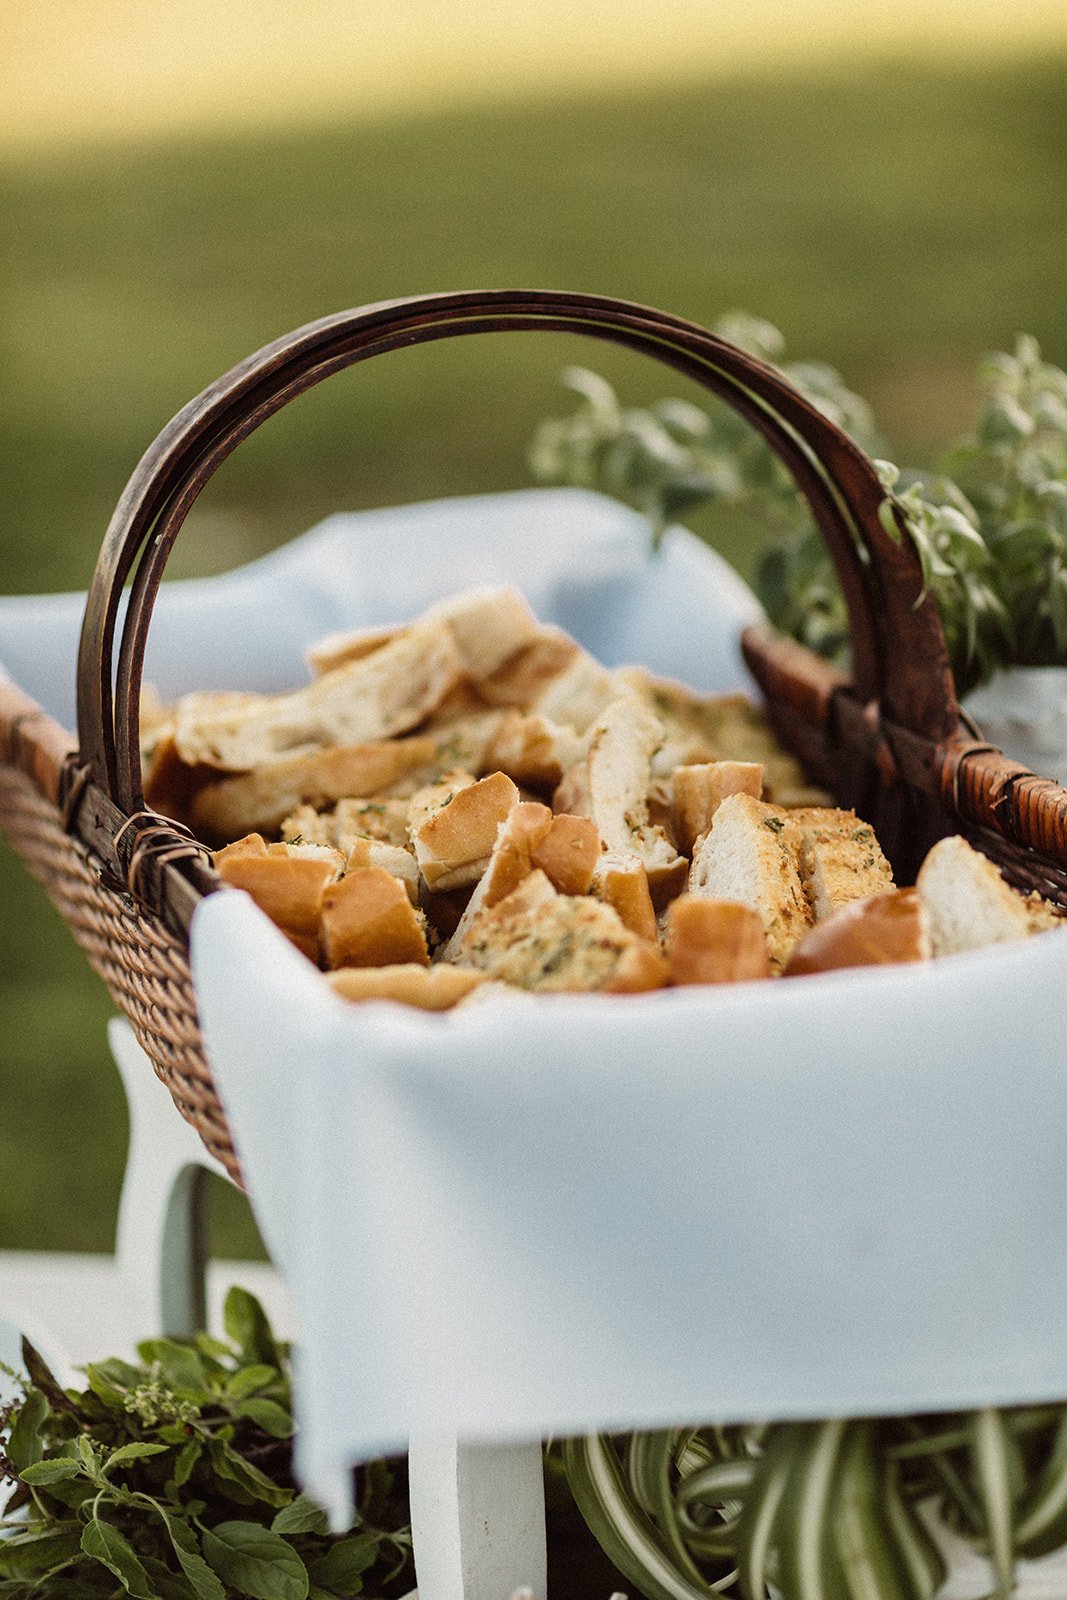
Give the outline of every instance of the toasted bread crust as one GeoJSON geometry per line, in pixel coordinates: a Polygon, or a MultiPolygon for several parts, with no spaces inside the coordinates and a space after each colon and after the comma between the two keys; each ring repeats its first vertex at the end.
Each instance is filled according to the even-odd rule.
{"type": "Polygon", "coordinates": [[[671,903],[666,912],[666,951],[671,984],[679,985],[713,984],[770,978],[771,970],[763,924],[757,912],[739,903],[712,900],[701,896],[682,894],[671,903]]]}
{"type": "Polygon", "coordinates": [[[724,798],[733,793],[747,793],[757,800],[762,796],[763,765],[726,760],[678,766],[673,772],[671,792],[671,818],[675,843],[682,854],[691,855],[696,842],[709,830],[715,813],[724,798]]]}
{"type": "Polygon", "coordinates": [[[434,770],[437,744],[431,737],[418,736],[351,746],[325,746],[308,754],[260,767],[250,772],[221,779],[199,788],[189,806],[192,827],[205,840],[224,839],[246,831],[272,832],[301,804],[313,804],[316,811],[341,799],[376,796],[403,782],[420,776],[424,782],[434,770]]]}
{"type": "Polygon", "coordinates": [[[502,772],[462,786],[413,828],[412,839],[420,869],[426,882],[431,888],[440,890],[477,882],[487,864],[496,839],[497,829],[520,799],[516,784],[502,772]]]}
{"type": "Polygon", "coordinates": [[[327,964],[332,968],[347,966],[381,966],[411,962],[428,965],[429,955],[425,934],[402,882],[379,866],[357,867],[325,890],[322,903],[322,945],[327,964]]]}
{"type": "Polygon", "coordinates": [[[414,728],[447,695],[462,674],[459,654],[449,628],[439,624],[415,624],[374,651],[322,675],[304,688],[222,711],[208,711],[180,700],[175,714],[175,739],[180,756],[188,765],[202,762],[228,771],[240,771],[309,753],[321,745],[355,745],[386,739],[414,728]]]}
{"type": "Polygon", "coordinates": [[[603,848],[599,832],[591,818],[564,813],[554,815],[548,832],[532,852],[532,865],[544,871],[555,888],[562,894],[581,895],[589,892],[595,867],[603,848]]]}
{"type": "Polygon", "coordinates": [[[853,810],[818,807],[796,808],[790,813],[801,832],[800,871],[817,922],[824,920],[844,905],[894,888],[892,872],[871,826],[858,818],[853,810]]]}
{"type": "Polygon", "coordinates": [[[367,968],[347,967],[326,974],[326,980],[335,993],[352,1002],[387,999],[433,1012],[447,1010],[464,1000],[476,989],[491,981],[487,974],[472,968],[443,965],[427,967],[412,962],[367,968]]]}

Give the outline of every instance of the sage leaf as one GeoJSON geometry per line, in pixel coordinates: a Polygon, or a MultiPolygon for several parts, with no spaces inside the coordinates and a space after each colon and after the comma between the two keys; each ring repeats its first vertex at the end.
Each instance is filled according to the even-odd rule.
{"type": "Polygon", "coordinates": [[[11,1429],[6,1449],[9,1458],[20,1471],[39,1461],[44,1453],[40,1430],[49,1413],[49,1405],[42,1391],[36,1388],[29,1390],[19,1410],[11,1429]]]}
{"type": "Polygon", "coordinates": [[[20,1475],[22,1481],[34,1487],[51,1485],[80,1475],[83,1469],[79,1462],[68,1457],[59,1457],[39,1461],[25,1468],[20,1475]]]}
{"type": "Polygon", "coordinates": [[[240,1368],[229,1380],[226,1385],[226,1396],[235,1401],[239,1401],[262,1390],[279,1381],[280,1375],[276,1367],[264,1364],[254,1364],[240,1368]]]}
{"type": "Polygon", "coordinates": [[[310,1579],[342,1596],[348,1597],[359,1593],[362,1587],[362,1574],[374,1564],[378,1554],[379,1540],[376,1534],[358,1534],[338,1541],[326,1552],[311,1563],[309,1573],[310,1579]]]}
{"type": "Polygon", "coordinates": [[[301,1493],[288,1505],[278,1511],[271,1524],[272,1530],[280,1535],[291,1536],[302,1533],[327,1534],[329,1530],[328,1520],[323,1510],[306,1494],[301,1493]]]}
{"type": "Polygon", "coordinates": [[[170,1447],[165,1444],[154,1443],[146,1441],[134,1441],[119,1447],[103,1462],[102,1470],[106,1476],[114,1467],[122,1466],[166,1452],[170,1447]]]}
{"type": "Polygon", "coordinates": [[[217,1574],[207,1563],[199,1550],[195,1533],[189,1524],[180,1518],[161,1511],[168,1530],[173,1548],[184,1575],[197,1600],[226,1600],[226,1592],[217,1574]]]}
{"type": "Polygon", "coordinates": [[[126,1538],[118,1529],[95,1516],[87,1525],[81,1537],[81,1550],[104,1566],[118,1578],[126,1591],[138,1600],[159,1600],[138,1557],[126,1538]]]}
{"type": "Polygon", "coordinates": [[[278,1535],[252,1522],[230,1521],[204,1532],[203,1551],[208,1562],[224,1583],[255,1600],[306,1600],[309,1584],[307,1568],[292,1546],[278,1535]]]}
{"type": "Polygon", "coordinates": [[[80,1533],[75,1525],[62,1525],[43,1532],[32,1532],[0,1539],[0,1575],[9,1578],[34,1578],[66,1563],[78,1554],[81,1548],[80,1533]]]}
{"type": "Polygon", "coordinates": [[[279,1352],[263,1309],[254,1296],[239,1286],[233,1286],[228,1291],[224,1301],[223,1316],[225,1331],[243,1354],[264,1365],[279,1366],[279,1352]]]}
{"type": "Polygon", "coordinates": [[[296,1430],[291,1415],[275,1401],[260,1397],[252,1397],[237,1404],[234,1409],[235,1416],[252,1421],[265,1432],[277,1438],[290,1438],[296,1430]]]}

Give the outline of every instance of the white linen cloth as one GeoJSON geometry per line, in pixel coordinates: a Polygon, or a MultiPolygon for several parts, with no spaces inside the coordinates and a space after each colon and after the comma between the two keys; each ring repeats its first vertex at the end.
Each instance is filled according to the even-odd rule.
{"type": "MultiPolygon", "coordinates": [[[[929,965],[633,997],[502,998],[435,1017],[383,1002],[354,1008],[339,1000],[243,894],[205,900],[193,923],[192,960],[206,1042],[264,1236],[298,1307],[298,1470],[308,1490],[333,1508],[345,1503],[351,1462],[436,1432],[489,1441],[606,1428],[764,1417],[890,1412],[1067,1396],[1067,1088],[1062,1049],[1067,932],[929,965]]],[[[640,520],[593,495],[536,492],[336,519],[242,573],[200,585],[167,585],[154,623],[150,674],[165,693],[200,685],[292,683],[302,645],[331,628],[392,621],[463,585],[514,578],[546,620],[561,621],[607,662],[635,659],[711,690],[742,684],[737,635],[759,608],[729,569],[688,535],[673,530],[659,559],[649,557],[640,520]]],[[[0,655],[15,663],[0,606],[0,655]]]]}

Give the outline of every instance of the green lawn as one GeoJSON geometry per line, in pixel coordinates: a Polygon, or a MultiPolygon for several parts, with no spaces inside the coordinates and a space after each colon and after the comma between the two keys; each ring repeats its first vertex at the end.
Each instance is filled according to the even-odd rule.
{"type": "MultiPolygon", "coordinates": [[[[1067,362],[1067,77],[1060,59],[998,67],[931,61],[713,83],[704,89],[567,99],[267,139],[202,140],[0,166],[0,204],[6,246],[0,331],[0,580],[6,593],[84,586],[112,506],[142,450],[171,414],[218,373],[283,330],[341,307],[419,290],[512,285],[586,289],[638,299],[706,321],[737,305],[771,319],[786,333],[790,355],[829,359],[873,403],[897,459],[920,464],[968,421],[975,358],[1028,329],[1056,361],[1067,362]]],[[[191,518],[175,556],[175,573],[214,572],[288,539],[331,510],[525,484],[524,450],[537,419],[567,403],[556,385],[560,366],[577,359],[602,368],[635,400],[681,386],[640,361],[553,335],[511,335],[408,351],[340,376],[271,422],[226,465],[191,518]]],[[[111,1239],[124,1133],[121,1096],[102,1042],[108,1003],[52,914],[6,853],[0,859],[0,1091],[6,1111],[0,1129],[0,1246],[106,1249],[111,1239]]],[[[220,1249],[248,1242],[240,1208],[227,1204],[220,1249]]],[[[735,531],[716,535],[743,568],[751,558],[735,531]]]]}

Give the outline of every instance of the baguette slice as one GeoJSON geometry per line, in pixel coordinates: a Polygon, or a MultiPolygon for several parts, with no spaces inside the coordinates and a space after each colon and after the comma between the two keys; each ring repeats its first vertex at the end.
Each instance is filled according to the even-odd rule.
{"type": "Polygon", "coordinates": [[[361,837],[404,847],[408,845],[409,801],[386,795],[373,795],[368,798],[345,798],[337,801],[331,810],[321,811],[308,804],[300,806],[282,821],[280,828],[282,838],[288,841],[301,838],[308,842],[330,844],[347,854],[361,837]]]}
{"type": "Polygon", "coordinates": [[[437,892],[476,883],[488,865],[499,826],[521,799],[516,785],[502,772],[480,780],[461,783],[449,794],[444,783],[413,797],[411,837],[419,867],[428,886],[437,892]],[[426,797],[444,788],[445,796],[438,805],[426,797]]]}
{"type": "Polygon", "coordinates": [[[759,913],[765,932],[772,972],[780,972],[797,942],[812,924],[812,913],[799,876],[800,830],[788,811],[739,792],[723,800],[716,812],[710,830],[695,848],[687,884],[691,893],[715,900],[736,901],[759,913]]]}
{"type": "Polygon", "coordinates": [[[791,977],[844,968],[913,962],[931,958],[930,919],[917,889],[884,889],[869,897],[848,902],[810,930],[796,946],[784,970],[784,976],[791,977]]]}
{"type": "Polygon", "coordinates": [[[322,944],[327,966],[334,968],[348,966],[382,966],[412,962],[428,966],[429,954],[424,929],[402,882],[380,866],[358,866],[325,890],[322,903],[322,944]]]}
{"type": "Polygon", "coordinates": [[[662,827],[650,821],[648,802],[652,755],[662,734],[659,722],[646,706],[632,696],[613,701],[599,716],[590,731],[588,756],[569,771],[553,798],[554,809],[592,818],[608,851],[636,856],[645,867],[652,893],[667,897],[679,887],[686,874],[686,863],[673,846],[662,827]]]}
{"type": "Polygon", "coordinates": [[[492,672],[473,680],[478,691],[489,703],[539,715],[582,734],[621,691],[615,677],[562,630],[542,626],[536,637],[492,672]]]}
{"type": "Polygon", "coordinates": [[[326,980],[335,993],[348,1001],[391,1000],[429,1011],[441,1011],[450,1009],[465,999],[475,990],[491,981],[487,974],[475,969],[444,965],[427,967],[414,963],[401,963],[369,968],[345,967],[325,974],[326,980]]]}
{"type": "Polygon", "coordinates": [[[553,815],[548,807],[535,802],[518,802],[497,826],[497,832],[488,863],[449,941],[441,952],[441,959],[449,961],[460,958],[463,943],[476,917],[514,891],[533,869],[532,852],[546,837],[552,827],[553,815]]]}
{"type": "Polygon", "coordinates": [[[321,745],[353,745],[383,740],[413,728],[442,701],[461,677],[461,661],[451,630],[443,623],[415,624],[368,654],[328,672],[301,689],[286,694],[260,697],[241,706],[220,711],[205,710],[186,700],[177,702],[174,736],[181,758],[190,765],[201,762],[231,771],[244,771],[260,765],[307,753],[321,745]]]}
{"type": "Polygon", "coordinates": [[[758,913],[738,902],[718,901],[691,894],[681,894],[668,906],[666,914],[666,950],[671,984],[677,985],[712,984],[770,978],[771,972],[765,933],[758,913]]]}
{"type": "Polygon", "coordinates": [[[667,966],[657,947],[637,937],[625,927],[613,909],[588,896],[573,897],[556,894],[544,873],[534,870],[513,893],[476,917],[463,947],[462,961],[519,988],[541,992],[635,992],[663,986],[667,966]]]}
{"type": "Polygon", "coordinates": [[[916,886],[929,915],[933,954],[940,956],[1026,938],[1032,932],[1032,914],[1027,900],[1004,880],[993,862],[972,847],[963,837],[956,835],[939,840],[928,853],[918,875],[916,886]]]}
{"type": "Polygon", "coordinates": [[[601,852],[595,866],[592,879],[592,893],[600,900],[614,909],[625,927],[643,939],[655,944],[658,938],[657,921],[649,886],[648,874],[641,860],[634,853],[610,851],[601,852]]]}
{"type": "Polygon", "coordinates": [[[825,920],[842,906],[893,889],[892,871],[871,826],[860,820],[852,810],[820,807],[795,808],[790,814],[801,833],[800,872],[817,922],[825,920]]]}
{"type": "Polygon", "coordinates": [[[308,753],[267,764],[247,773],[221,778],[198,788],[188,805],[193,831],[206,840],[226,840],[249,831],[275,832],[287,816],[306,803],[318,810],[344,798],[372,797],[412,782],[426,783],[435,770],[437,743],[431,736],[413,736],[350,746],[326,746],[308,753]]]}
{"type": "Polygon", "coordinates": [[[595,867],[602,851],[602,842],[595,824],[591,818],[558,812],[553,818],[549,831],[532,852],[532,866],[542,869],[558,892],[568,895],[584,895],[591,889],[595,867]]]}
{"type": "Polygon", "coordinates": [[[284,856],[265,849],[262,854],[254,849],[244,850],[235,846],[214,856],[215,867],[225,882],[248,893],[260,908],[308,958],[317,961],[324,895],[336,872],[333,861],[284,856]]]}
{"type": "Polygon", "coordinates": [[[685,854],[691,855],[697,840],[709,831],[715,813],[722,801],[730,794],[746,793],[758,800],[762,794],[763,767],[759,764],[724,760],[697,764],[681,765],[674,770],[671,782],[671,821],[677,847],[685,854]]]}

